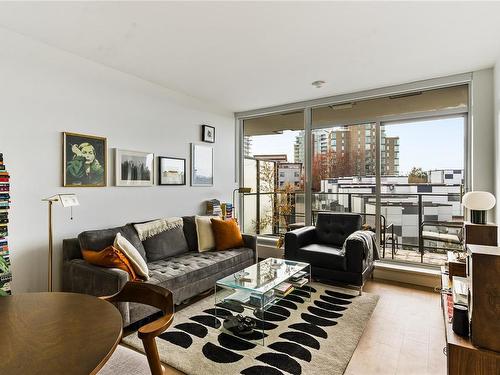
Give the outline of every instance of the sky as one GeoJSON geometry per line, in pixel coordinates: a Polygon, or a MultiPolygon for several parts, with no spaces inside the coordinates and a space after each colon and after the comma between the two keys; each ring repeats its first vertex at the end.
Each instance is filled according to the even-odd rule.
{"type": "MultiPolygon", "coordinates": [[[[464,134],[463,117],[397,124],[397,123],[385,125],[386,136],[400,136],[400,142],[400,174],[407,174],[414,166],[419,167],[426,171],[434,169],[463,169],[464,161],[464,134]]],[[[287,154],[289,161],[293,162],[295,137],[300,133],[297,131],[284,131],[283,134],[277,134],[252,137],[251,154],[287,154]]]]}

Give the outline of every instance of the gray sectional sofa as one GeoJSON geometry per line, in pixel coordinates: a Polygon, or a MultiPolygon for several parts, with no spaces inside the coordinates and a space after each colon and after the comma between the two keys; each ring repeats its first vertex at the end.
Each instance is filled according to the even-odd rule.
{"type": "MultiPolygon", "coordinates": [[[[128,273],[119,269],[98,267],[87,263],[82,257],[81,249],[100,251],[113,243],[115,236],[119,232],[132,243],[146,260],[148,265],[150,278],[147,282],[159,285],[172,291],[175,304],[179,304],[188,299],[212,288],[217,280],[238,271],[255,263],[257,258],[256,253],[256,237],[251,235],[243,235],[245,246],[241,248],[237,248],[223,251],[211,251],[199,253],[197,247],[197,237],[194,216],[185,216],[183,220],[183,232],[188,247],[180,253],[159,260],[149,261],[147,251],[141,242],[133,224],[127,224],[121,227],[99,230],[93,230],[80,233],[77,239],[67,239],[63,241],[63,291],[88,294],[98,296],[110,295],[118,292],[129,279],[128,273]]],[[[131,303],[121,303],[117,305],[123,318],[124,327],[134,323],[156,312],[152,307],[131,303]]]]}

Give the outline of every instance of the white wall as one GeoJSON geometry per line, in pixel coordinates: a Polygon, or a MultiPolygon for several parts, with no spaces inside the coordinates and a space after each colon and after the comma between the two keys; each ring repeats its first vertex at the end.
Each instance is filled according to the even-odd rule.
{"type": "Polygon", "coordinates": [[[225,113],[193,99],[45,45],[6,31],[0,32],[0,148],[11,177],[12,208],[10,214],[9,235],[13,277],[13,292],[42,291],[46,288],[47,266],[47,204],[40,200],[59,192],[78,194],[81,206],[74,209],[74,220],[70,220],[70,209],[54,208],[55,249],[54,260],[56,290],[59,283],[61,260],[61,239],[75,236],[82,230],[120,225],[127,222],[172,215],[196,214],[202,211],[202,201],[212,198],[230,200],[234,182],[234,119],[231,113],[225,113]],[[113,148],[118,148],[153,152],[157,155],[185,157],[189,166],[189,144],[200,140],[202,122],[216,126],[217,143],[215,147],[215,182],[213,188],[193,187],[181,187],[114,187],[113,148]],[[61,188],[61,134],[64,130],[108,137],[109,163],[108,188],[61,188]]]}

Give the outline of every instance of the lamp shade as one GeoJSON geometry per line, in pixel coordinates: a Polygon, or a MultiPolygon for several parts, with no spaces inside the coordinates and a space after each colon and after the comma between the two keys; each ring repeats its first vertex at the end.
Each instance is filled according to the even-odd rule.
{"type": "Polygon", "coordinates": [[[492,209],[496,205],[496,200],[493,194],[485,191],[472,191],[474,192],[469,192],[464,195],[462,201],[463,206],[471,210],[484,210],[484,211],[492,209]]]}

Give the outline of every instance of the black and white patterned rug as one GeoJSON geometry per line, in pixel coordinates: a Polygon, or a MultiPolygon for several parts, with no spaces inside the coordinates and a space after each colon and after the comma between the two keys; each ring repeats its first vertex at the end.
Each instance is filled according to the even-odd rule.
{"type": "MultiPolygon", "coordinates": [[[[265,337],[265,346],[252,343],[222,332],[219,328],[222,323],[222,316],[238,314],[223,306],[217,307],[217,315],[220,319],[214,319],[214,295],[210,296],[176,313],[173,324],[167,331],[157,338],[158,352],[163,362],[189,375],[235,374],[252,375],[308,374],[321,375],[343,374],[355,349],[365,327],[378,301],[378,296],[366,293],[359,297],[355,291],[317,283],[311,283],[313,292],[310,300],[304,290],[296,290],[267,311],[265,322],[256,318],[258,327],[264,327],[265,337]]],[[[135,333],[124,338],[122,342],[143,352],[142,342],[135,333]]],[[[256,339],[263,333],[255,330],[256,339]]]]}

